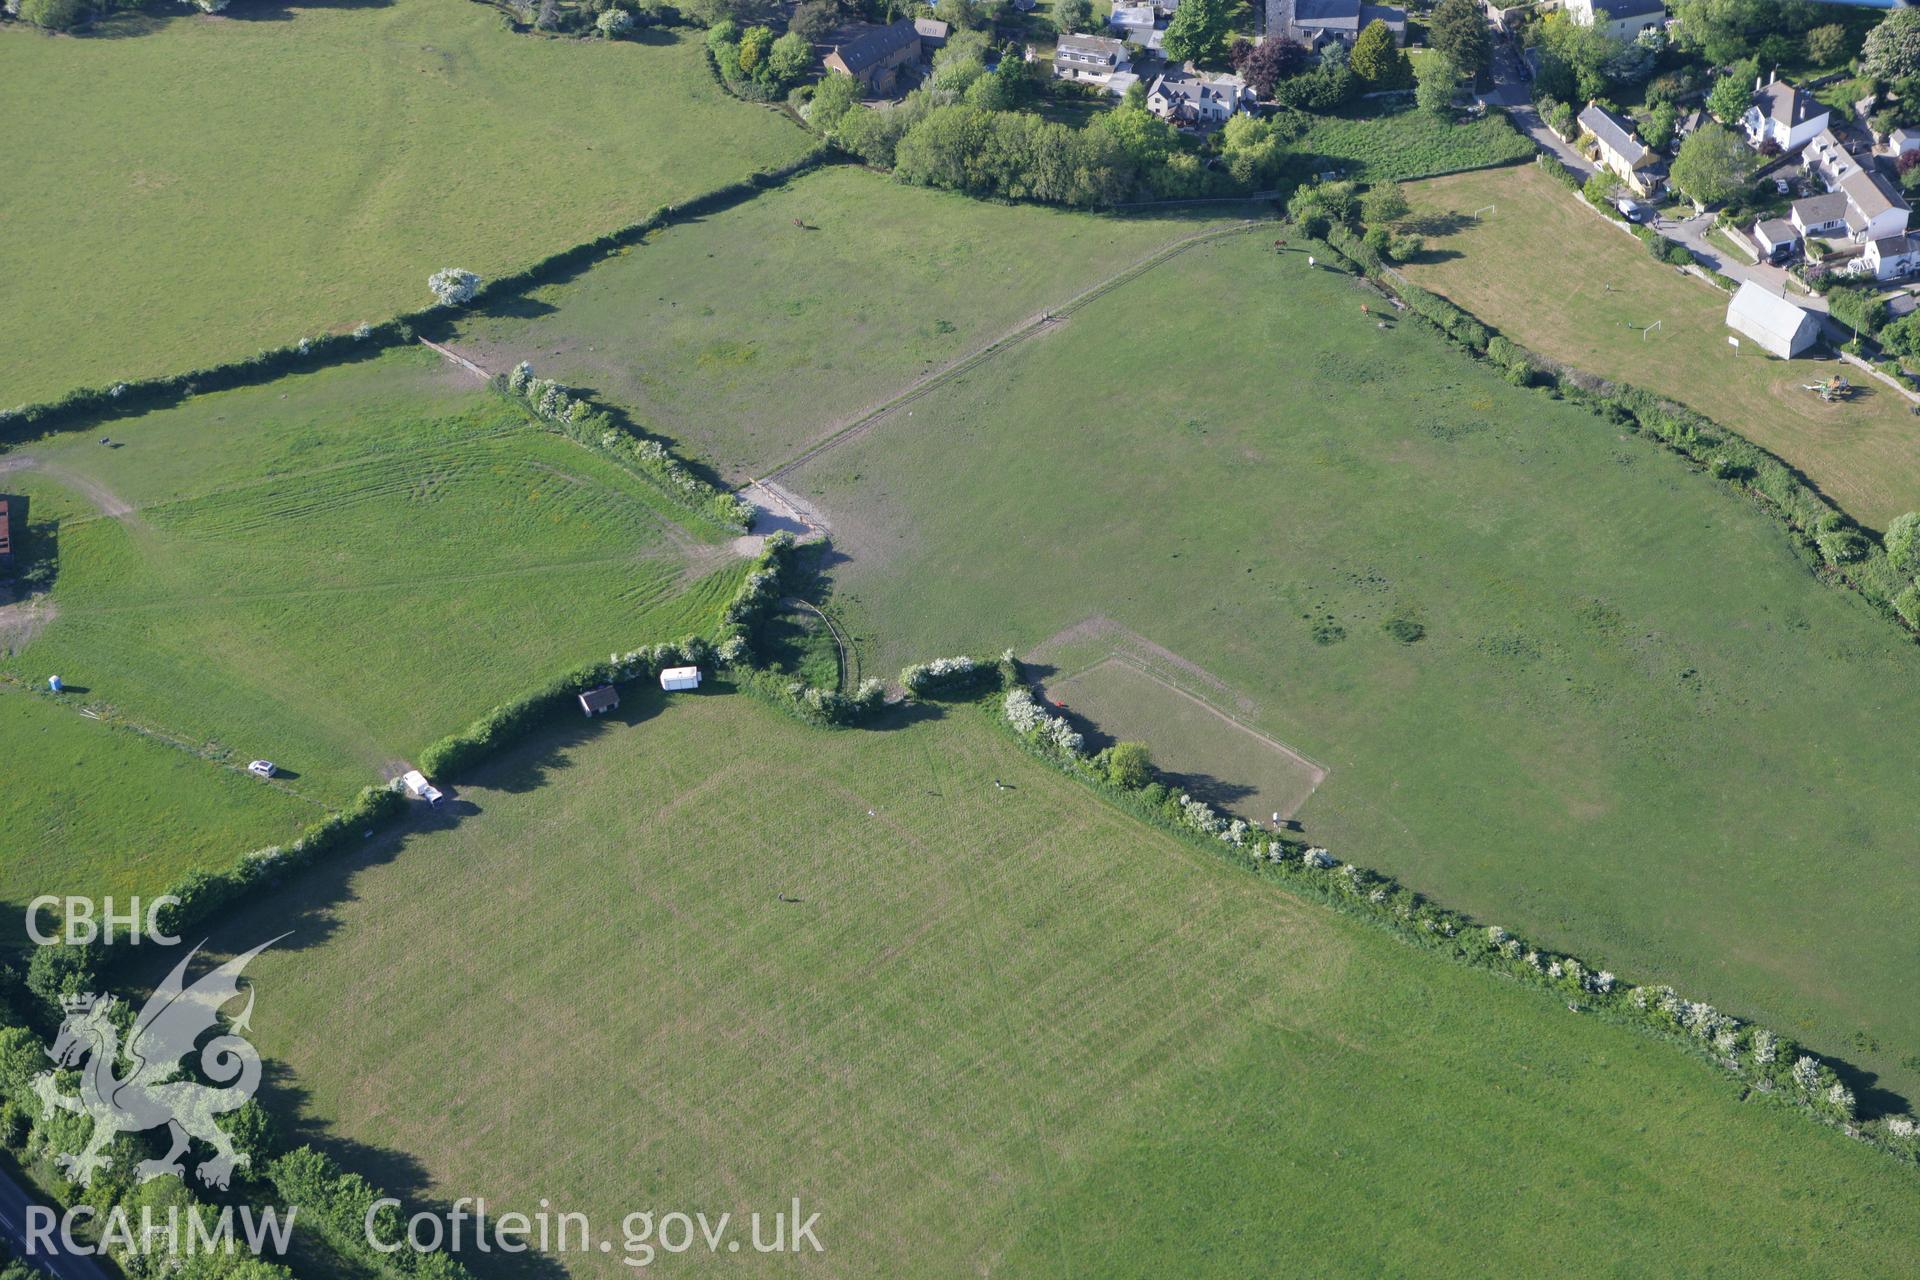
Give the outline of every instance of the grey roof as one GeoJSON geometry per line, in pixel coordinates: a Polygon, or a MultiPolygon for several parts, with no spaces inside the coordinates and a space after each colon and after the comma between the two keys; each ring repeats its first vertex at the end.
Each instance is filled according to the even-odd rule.
{"type": "Polygon", "coordinates": [[[884,26],[870,26],[851,38],[836,45],[833,51],[850,72],[856,74],[889,58],[905,46],[919,41],[921,35],[912,19],[905,18],[884,26]]]}
{"type": "Polygon", "coordinates": [[[1386,5],[1363,4],[1360,8],[1359,17],[1359,25],[1363,28],[1376,20],[1382,21],[1397,34],[1403,34],[1406,27],[1407,15],[1405,9],[1386,5]]]}
{"type": "Polygon", "coordinates": [[[1765,116],[1789,128],[1805,123],[1813,118],[1827,114],[1827,109],[1810,96],[1788,82],[1776,80],[1763,86],[1754,94],[1753,103],[1765,116]]]}
{"type": "Polygon", "coordinates": [[[1789,243],[1800,239],[1800,233],[1788,220],[1775,218],[1758,221],[1754,228],[1754,235],[1772,245],[1789,243]]]}
{"type": "Polygon", "coordinates": [[[925,39],[946,40],[950,33],[950,23],[930,17],[920,17],[913,20],[916,33],[925,39]]]}
{"type": "Polygon", "coordinates": [[[1302,27],[1357,32],[1360,26],[1361,0],[1294,0],[1291,18],[1294,25],[1302,27]]]}
{"type": "Polygon", "coordinates": [[[1912,239],[1905,231],[1870,242],[1872,249],[1882,258],[1900,256],[1913,251],[1912,239]]]}
{"type": "Polygon", "coordinates": [[[618,706],[619,700],[616,690],[610,685],[603,685],[581,692],[578,696],[582,707],[590,713],[608,710],[618,706]]]}
{"type": "Polygon", "coordinates": [[[1177,109],[1182,105],[1208,103],[1225,105],[1229,110],[1238,105],[1245,88],[1244,81],[1232,76],[1214,78],[1177,73],[1158,75],[1149,87],[1148,96],[1163,95],[1177,109]]]}
{"type": "Polygon", "coordinates": [[[1892,183],[1875,168],[1856,166],[1841,177],[1838,185],[1848,198],[1850,205],[1868,220],[1894,209],[1907,209],[1907,204],[1892,183]]]}
{"type": "Polygon", "coordinates": [[[1608,20],[1623,21],[1663,14],[1665,10],[1664,0],[1593,0],[1592,8],[1596,11],[1605,13],[1608,20]]]}
{"type": "Polygon", "coordinates": [[[1792,350],[1809,332],[1818,334],[1818,322],[1811,313],[1782,296],[1771,292],[1753,280],[1742,283],[1729,305],[1726,320],[1728,325],[1763,342],[1776,344],[1775,349],[1792,350]]]}
{"type": "Polygon", "coordinates": [[[1630,124],[1595,104],[1591,103],[1579,113],[1578,122],[1581,128],[1592,134],[1609,150],[1621,156],[1630,165],[1637,165],[1652,153],[1634,134],[1630,124]]]}
{"type": "Polygon", "coordinates": [[[1103,61],[1115,64],[1124,57],[1124,44],[1121,40],[1100,36],[1075,33],[1060,36],[1056,44],[1056,60],[1064,55],[1072,62],[1103,61]]]}
{"type": "Polygon", "coordinates": [[[1795,201],[1791,206],[1791,211],[1801,224],[1809,227],[1844,220],[1849,205],[1844,194],[1836,192],[1824,194],[1795,201]]]}

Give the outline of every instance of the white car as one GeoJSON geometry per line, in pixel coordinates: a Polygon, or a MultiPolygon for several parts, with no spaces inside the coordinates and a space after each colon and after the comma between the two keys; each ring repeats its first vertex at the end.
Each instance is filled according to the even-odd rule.
{"type": "Polygon", "coordinates": [[[247,771],[262,778],[273,778],[277,772],[277,767],[273,762],[261,759],[250,761],[247,767],[247,771]]]}

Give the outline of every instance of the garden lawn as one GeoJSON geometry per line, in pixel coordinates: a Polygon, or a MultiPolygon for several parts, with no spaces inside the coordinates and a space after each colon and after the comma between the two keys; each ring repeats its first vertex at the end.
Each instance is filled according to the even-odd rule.
{"type": "Polygon", "coordinates": [[[0,662],[0,671],[35,683],[56,672],[76,688],[72,698],[167,734],[220,761],[274,760],[293,791],[332,806],[394,771],[413,751],[568,669],[621,649],[710,629],[738,581],[739,563],[724,542],[702,542],[671,523],[672,508],[652,485],[532,421],[432,355],[416,349],[254,388],[216,394],[115,424],[114,449],[73,434],[0,458],[0,466],[31,460],[2,479],[33,501],[34,559],[57,554],[53,620],[0,662]]]}
{"type": "Polygon", "coordinates": [[[1821,585],[1780,527],[1723,484],[1581,409],[1514,388],[1416,325],[1380,325],[1381,296],[1255,233],[1198,248],[1078,310],[1060,330],[979,368],[785,478],[823,513],[843,554],[833,606],[878,672],[933,653],[1025,651],[1069,625],[1103,615],[1205,670],[1242,696],[1234,714],[1331,770],[1299,815],[1310,839],[1453,905],[1634,978],[1668,983],[1880,1071],[1897,1089],[1920,1092],[1920,1009],[1907,988],[1920,958],[1920,884],[1912,857],[1920,800],[1888,735],[1920,717],[1920,649],[1850,593],[1821,585]],[[1149,375],[1142,375],[1141,316],[1154,315],[1149,375]],[[1404,644],[1384,624],[1408,619],[1425,637],[1404,644]]]}
{"type": "Polygon", "coordinates": [[[1408,188],[1418,224],[1426,227],[1427,256],[1402,268],[1410,279],[1449,297],[1527,348],[1593,373],[1631,382],[1676,399],[1785,459],[1857,520],[1880,529],[1894,516],[1920,506],[1920,426],[1904,396],[1837,360],[1781,361],[1762,356],[1749,342],[1735,353],[1725,322],[1728,294],[1652,260],[1639,242],[1610,227],[1535,166],[1441,178],[1408,188]],[[1844,373],[1857,388],[1851,401],[1829,405],[1804,386],[1844,373]],[[1478,222],[1459,216],[1490,204],[1496,211],[1478,222]]]}
{"type": "Polygon", "coordinates": [[[540,375],[595,390],[737,482],[760,474],[919,377],[981,347],[1176,239],[1224,221],[1230,214],[1114,217],[1023,205],[1007,206],[907,186],[847,165],[810,174],[711,217],[666,229],[569,281],[536,290],[530,299],[466,321],[455,347],[492,370],[529,358],[540,375]]]}
{"type": "MultiPolygon", "coordinates": [[[[576,1277],[622,1276],[619,1221],[635,1209],[734,1214],[816,1211],[822,1254],[657,1256],[677,1274],[883,1276],[1206,1276],[1908,1274],[1920,1186],[1911,1169],[1740,1091],[1670,1045],[1566,1011],[1559,1000],[1434,958],[1322,907],[1302,903],[1116,811],[1028,755],[971,706],[878,731],[816,732],[714,687],[670,703],[637,686],[608,723],[576,723],[455,782],[474,813],[309,872],[223,927],[215,943],[234,948],[295,931],[248,967],[259,997],[250,1035],[275,1065],[262,1098],[377,1184],[438,1204],[484,1196],[489,1211],[582,1211],[617,1250],[556,1258],[576,1277]]],[[[482,1276],[554,1274],[544,1262],[465,1252],[482,1276]]]]}
{"type": "Polygon", "coordinates": [[[1334,168],[1346,177],[1368,182],[1392,181],[1517,162],[1534,154],[1533,143],[1513,127],[1502,112],[1490,111],[1476,119],[1442,119],[1414,107],[1409,99],[1395,99],[1391,105],[1368,104],[1348,113],[1309,116],[1305,133],[1287,144],[1296,176],[1303,178],[1334,168]]]}
{"type": "Polygon", "coordinates": [[[26,902],[42,894],[114,897],[124,910],[129,897],[153,897],[195,868],[226,868],[241,852],[283,841],[324,814],[319,808],[270,784],[151,738],[81,716],[77,709],[8,685],[0,685],[0,758],[5,760],[5,785],[0,787],[0,831],[5,831],[5,857],[0,858],[0,912],[5,922],[0,948],[16,945],[26,902]]]}
{"type": "Polygon", "coordinates": [[[0,407],[52,397],[73,387],[198,368],[428,304],[427,276],[451,265],[494,276],[805,152],[807,135],[772,112],[730,99],[711,78],[697,34],[648,33],[643,41],[613,43],[512,36],[493,7],[456,0],[334,5],[237,5],[217,17],[114,18],[93,37],[50,37],[16,23],[0,29],[1,170],[0,323],[8,334],[0,407]]]}

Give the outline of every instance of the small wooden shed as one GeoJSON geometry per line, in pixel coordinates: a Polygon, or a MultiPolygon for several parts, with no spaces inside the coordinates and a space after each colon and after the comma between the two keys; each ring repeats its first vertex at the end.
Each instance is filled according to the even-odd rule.
{"type": "Polygon", "coordinates": [[[617,692],[612,685],[603,685],[581,692],[578,696],[578,700],[585,715],[590,718],[618,709],[619,701],[617,692]]]}

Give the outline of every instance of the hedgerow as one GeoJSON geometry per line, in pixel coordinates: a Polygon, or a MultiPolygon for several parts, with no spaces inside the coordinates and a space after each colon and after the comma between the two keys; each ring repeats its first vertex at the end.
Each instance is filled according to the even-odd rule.
{"type": "Polygon", "coordinates": [[[1408,942],[1462,963],[1493,971],[1564,1000],[1570,1011],[1597,1014],[1667,1039],[1747,1084],[1757,1094],[1800,1109],[1820,1121],[1909,1163],[1920,1162],[1920,1128],[1911,1116],[1894,1115],[1863,1121],[1856,1114],[1857,1100],[1831,1064],[1768,1028],[1743,1021],[1665,986],[1632,985],[1575,957],[1531,944],[1502,927],[1479,924],[1382,874],[1334,857],[1327,849],[1286,838],[1217,812],[1207,802],[1154,781],[1137,787],[1118,784],[1063,718],[1047,710],[1029,690],[1010,650],[1001,661],[1006,692],[983,702],[1026,749],[1135,814],[1255,874],[1330,904],[1408,942]]]}

